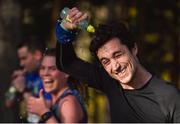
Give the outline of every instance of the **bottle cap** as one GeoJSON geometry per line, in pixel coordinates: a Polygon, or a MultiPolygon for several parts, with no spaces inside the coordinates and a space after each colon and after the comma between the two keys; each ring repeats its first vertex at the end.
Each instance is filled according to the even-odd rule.
{"type": "Polygon", "coordinates": [[[91,33],[94,33],[95,32],[95,28],[91,25],[90,24],[87,28],[87,31],[91,33]]]}

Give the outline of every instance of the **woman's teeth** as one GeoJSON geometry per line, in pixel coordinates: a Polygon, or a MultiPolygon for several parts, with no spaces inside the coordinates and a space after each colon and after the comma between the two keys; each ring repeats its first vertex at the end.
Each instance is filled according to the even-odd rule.
{"type": "Polygon", "coordinates": [[[52,83],[54,81],[50,79],[44,79],[43,81],[46,83],[52,83]]]}

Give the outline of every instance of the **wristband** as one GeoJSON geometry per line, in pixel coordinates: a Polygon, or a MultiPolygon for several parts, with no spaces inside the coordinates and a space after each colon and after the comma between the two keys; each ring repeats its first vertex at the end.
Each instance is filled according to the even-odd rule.
{"type": "Polygon", "coordinates": [[[47,111],[49,112],[45,112],[41,117],[40,123],[41,122],[45,122],[54,115],[53,114],[51,111],[47,111]]]}

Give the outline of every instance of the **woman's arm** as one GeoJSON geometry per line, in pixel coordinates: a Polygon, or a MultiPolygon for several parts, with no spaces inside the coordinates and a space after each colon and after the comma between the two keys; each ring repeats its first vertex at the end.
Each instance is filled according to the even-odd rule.
{"type": "Polygon", "coordinates": [[[84,116],[85,116],[83,112],[82,108],[75,96],[71,95],[69,95],[67,96],[60,101],[59,106],[60,106],[59,108],[60,118],[62,123],[76,123],[81,122],[84,116]]]}

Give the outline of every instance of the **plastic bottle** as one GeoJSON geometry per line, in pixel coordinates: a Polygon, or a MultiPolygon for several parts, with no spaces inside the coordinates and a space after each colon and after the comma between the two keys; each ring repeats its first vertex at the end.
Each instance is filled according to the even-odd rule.
{"type": "Polygon", "coordinates": [[[40,117],[38,115],[28,112],[28,116],[27,119],[29,123],[38,123],[40,119],[40,117]]]}
{"type": "MultiPolygon", "coordinates": [[[[93,33],[95,32],[95,28],[91,25],[89,24],[87,20],[83,20],[79,22],[77,26],[78,28],[87,30],[88,32],[93,33]]],[[[68,17],[68,13],[70,9],[67,7],[63,8],[63,9],[60,14],[60,17],[66,21],[72,22],[71,21],[68,17]]]]}
{"type": "Polygon", "coordinates": [[[5,95],[6,99],[11,100],[13,100],[14,99],[16,94],[16,90],[15,87],[11,86],[8,91],[7,91],[5,95]]]}
{"type": "MultiPolygon", "coordinates": [[[[36,114],[29,112],[27,112],[27,121],[30,123],[38,123],[40,119],[40,117],[36,114]]],[[[23,96],[26,102],[27,100],[28,102],[28,99],[31,95],[31,93],[27,92],[26,91],[23,95],[23,96]]]]}

